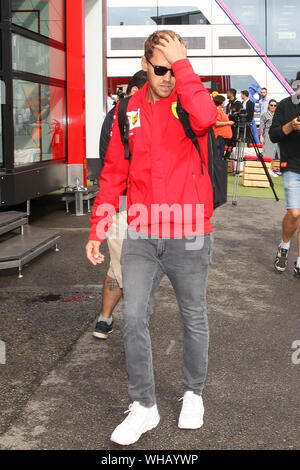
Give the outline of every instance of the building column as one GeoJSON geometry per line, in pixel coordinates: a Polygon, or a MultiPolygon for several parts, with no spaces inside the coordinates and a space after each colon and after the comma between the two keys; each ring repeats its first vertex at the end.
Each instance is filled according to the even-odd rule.
{"type": "Polygon", "coordinates": [[[87,186],[86,163],[86,147],[85,124],[85,5],[84,0],[66,0],[66,62],[67,96],[67,145],[68,167],[68,186],[75,186],[78,179],[80,185],[87,186]]]}

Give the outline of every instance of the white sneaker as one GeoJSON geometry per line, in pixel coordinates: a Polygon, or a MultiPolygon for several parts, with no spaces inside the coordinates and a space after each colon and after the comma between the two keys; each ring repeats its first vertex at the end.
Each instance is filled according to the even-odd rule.
{"type": "Polygon", "coordinates": [[[196,429],[200,428],[203,424],[204,407],[203,405],[202,396],[198,395],[191,391],[188,391],[184,393],[184,396],[179,400],[183,400],[181,412],[179,418],[178,427],[182,429],[196,429]]]}
{"type": "Polygon", "coordinates": [[[160,420],[160,416],[158,412],[157,405],[147,408],[142,406],[139,402],[135,401],[129,405],[129,409],[124,413],[130,413],[121,424],[116,427],[111,436],[111,440],[116,443],[120,445],[129,445],[135,443],[140,437],[144,433],[156,427],[160,420]]]}
{"type": "Polygon", "coordinates": [[[279,176],[275,171],[271,170],[270,172],[270,176],[274,177],[278,177],[279,176]]]}

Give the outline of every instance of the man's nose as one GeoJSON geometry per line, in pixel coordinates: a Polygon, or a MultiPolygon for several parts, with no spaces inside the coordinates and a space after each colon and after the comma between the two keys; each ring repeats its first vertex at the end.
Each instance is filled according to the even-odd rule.
{"type": "Polygon", "coordinates": [[[171,71],[167,71],[165,75],[164,76],[164,80],[166,81],[170,81],[171,79],[171,71]]]}

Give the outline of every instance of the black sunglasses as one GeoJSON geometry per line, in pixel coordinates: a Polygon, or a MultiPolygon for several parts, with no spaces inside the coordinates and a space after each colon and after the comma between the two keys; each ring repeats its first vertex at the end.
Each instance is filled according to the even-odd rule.
{"type": "Polygon", "coordinates": [[[277,107],[277,104],[271,104],[268,106],[272,107],[270,106],[274,107],[277,107]]]}
{"type": "Polygon", "coordinates": [[[150,62],[150,60],[146,58],[147,62],[149,62],[152,66],[154,70],[155,75],[159,76],[163,76],[168,72],[170,71],[172,76],[174,77],[174,73],[172,69],[164,66],[154,65],[150,62]]]}

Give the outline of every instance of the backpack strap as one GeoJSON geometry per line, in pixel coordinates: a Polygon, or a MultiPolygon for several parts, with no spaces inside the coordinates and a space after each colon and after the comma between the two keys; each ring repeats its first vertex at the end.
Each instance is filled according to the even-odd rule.
{"type": "Polygon", "coordinates": [[[191,127],[189,118],[189,114],[182,108],[179,97],[178,96],[177,103],[177,113],[180,121],[184,129],[186,136],[191,139],[198,152],[201,162],[201,170],[202,174],[204,174],[203,163],[203,161],[199,144],[198,140],[195,133],[194,132],[191,127]]]}
{"type": "Polygon", "coordinates": [[[124,146],[125,152],[125,158],[129,160],[131,160],[131,156],[129,148],[129,121],[127,117],[127,108],[129,100],[132,96],[128,96],[128,97],[121,99],[119,104],[118,113],[118,120],[120,133],[122,142],[124,146]]]}

